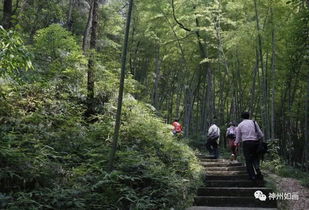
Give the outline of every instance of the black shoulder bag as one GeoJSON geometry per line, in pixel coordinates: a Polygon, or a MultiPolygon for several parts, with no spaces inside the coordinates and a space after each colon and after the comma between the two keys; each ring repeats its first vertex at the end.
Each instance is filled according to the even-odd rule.
{"type": "Polygon", "coordinates": [[[268,152],[268,148],[267,143],[263,141],[263,138],[259,136],[257,129],[256,122],[254,121],[253,120],[255,128],[255,132],[257,136],[259,141],[259,145],[257,149],[257,153],[262,156],[263,159],[263,155],[268,152]]]}

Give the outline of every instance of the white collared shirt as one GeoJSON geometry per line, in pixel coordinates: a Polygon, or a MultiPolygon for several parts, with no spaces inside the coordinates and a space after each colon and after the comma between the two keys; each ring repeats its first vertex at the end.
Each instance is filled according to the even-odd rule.
{"type": "Polygon", "coordinates": [[[264,137],[264,135],[259,126],[257,122],[255,122],[256,124],[256,128],[257,132],[255,131],[254,120],[244,119],[238,126],[236,130],[236,139],[235,143],[239,143],[241,141],[255,141],[259,139],[260,138],[264,137]]]}

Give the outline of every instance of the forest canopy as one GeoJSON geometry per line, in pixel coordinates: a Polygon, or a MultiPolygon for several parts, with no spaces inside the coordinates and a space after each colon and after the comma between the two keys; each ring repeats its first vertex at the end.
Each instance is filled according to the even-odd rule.
{"type": "MultiPolygon", "coordinates": [[[[223,133],[230,121],[239,122],[242,111],[249,111],[253,118],[258,121],[265,135],[265,140],[272,143],[274,168],[284,163],[307,172],[309,168],[308,122],[309,78],[309,2],[305,0],[173,0],[169,1],[131,0],[2,0],[0,6],[0,208],[13,209],[130,209],[181,209],[191,204],[194,194],[202,179],[202,169],[194,155],[203,146],[208,128],[215,117],[223,133]],[[123,101],[118,143],[113,147],[117,110],[121,72],[125,73],[123,101]],[[179,119],[184,128],[184,136],[180,139],[173,137],[169,124],[175,119],[179,119]],[[113,149],[116,148],[112,170],[108,167],[113,149]]],[[[222,137],[221,148],[225,148],[225,141],[222,137]]]]}

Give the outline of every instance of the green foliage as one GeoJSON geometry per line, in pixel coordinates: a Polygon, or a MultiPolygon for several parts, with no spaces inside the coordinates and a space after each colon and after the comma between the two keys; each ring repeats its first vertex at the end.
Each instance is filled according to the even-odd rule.
{"type": "Polygon", "coordinates": [[[22,71],[28,70],[33,68],[31,60],[31,57],[29,52],[25,46],[20,36],[17,32],[13,31],[6,31],[0,24],[0,77],[6,75],[16,79],[22,71]]]}
{"type": "Polygon", "coordinates": [[[266,161],[262,162],[262,167],[274,173],[284,177],[295,178],[301,181],[302,185],[309,187],[309,182],[308,175],[307,173],[295,167],[294,167],[287,165],[279,155],[279,148],[278,144],[280,140],[276,139],[269,143],[269,154],[267,157],[266,161]]]}
{"type": "Polygon", "coordinates": [[[67,12],[66,8],[64,6],[67,1],[59,0],[51,0],[47,1],[37,0],[28,0],[19,5],[20,13],[18,10],[17,19],[18,23],[21,27],[21,30],[26,34],[31,36],[26,36],[28,40],[32,41],[33,36],[37,30],[47,27],[51,24],[60,23],[64,23],[67,12]]]}
{"type": "MultiPolygon", "coordinates": [[[[124,1],[112,1],[100,3],[97,42],[97,48],[86,55],[92,56],[95,63],[95,107],[97,114],[90,125],[84,118],[84,106],[87,102],[86,59],[79,46],[83,37],[89,11],[89,1],[52,0],[48,1],[28,0],[24,1],[14,1],[14,23],[20,34],[0,28],[0,78],[0,149],[0,208],[22,209],[182,209],[191,201],[195,189],[199,183],[200,168],[192,151],[187,145],[200,149],[206,141],[202,134],[209,123],[208,117],[214,111],[221,126],[228,120],[237,120],[239,113],[252,105],[254,117],[260,119],[260,113],[270,112],[272,88],[274,84],[275,128],[276,136],[280,138],[280,152],[293,163],[302,161],[305,168],[308,161],[302,160],[304,141],[305,106],[307,77],[306,48],[308,21],[308,11],[303,0],[257,1],[261,31],[256,30],[256,17],[253,1],[242,0],[200,1],[174,0],[174,16],[170,1],[136,1],[133,13],[125,91],[146,102],[154,101],[155,91],[158,100],[156,109],[127,95],[123,111],[120,138],[115,164],[115,171],[108,173],[106,169],[113,135],[116,106],[116,96],[119,85],[120,59],[125,13],[124,1]],[[175,117],[187,116],[190,102],[192,110],[188,127],[194,139],[174,139],[170,133],[170,129],[155,114],[160,114],[168,123],[175,117]],[[263,60],[266,73],[255,67],[258,34],[262,39],[263,60]],[[21,38],[25,40],[35,58],[32,59],[21,38]],[[192,31],[186,31],[176,23],[176,19],[192,31]],[[275,61],[275,77],[272,77],[272,61],[275,61]],[[69,19],[69,4],[73,2],[72,15],[69,19]],[[213,82],[212,90],[208,89],[209,77],[213,82]],[[23,81],[22,85],[13,84],[14,80],[23,81]],[[211,78],[205,67],[210,64],[211,78]],[[69,20],[71,24],[68,32],[65,28],[69,20]],[[201,49],[205,49],[206,55],[202,55],[201,49]],[[263,90],[264,79],[267,87],[263,90]],[[159,83],[154,92],[155,82],[159,83]]],[[[298,171],[286,166],[279,154],[278,141],[272,141],[270,148],[271,152],[264,164],[269,170],[285,176],[290,174],[295,176],[298,171]]],[[[269,123],[264,118],[262,126],[266,131],[269,123]]],[[[298,177],[308,183],[302,174],[298,177]]]]}
{"type": "Polygon", "coordinates": [[[86,62],[82,54],[81,49],[77,44],[74,38],[70,32],[66,31],[63,27],[58,24],[53,24],[48,27],[40,30],[39,29],[35,36],[34,51],[36,64],[38,65],[37,67],[41,69],[40,71],[43,75],[45,79],[52,79],[56,77],[64,80],[68,80],[71,82],[75,81],[81,78],[80,65],[86,62]]]}
{"type": "Polygon", "coordinates": [[[77,106],[64,101],[54,100],[50,91],[44,90],[39,86],[33,85],[29,87],[25,86],[15,92],[10,92],[10,96],[6,97],[6,101],[2,100],[0,105],[1,121],[3,125],[0,129],[1,136],[0,155],[0,164],[2,168],[0,178],[3,192],[11,192],[27,190],[32,190],[38,186],[50,186],[55,183],[60,182],[66,172],[65,166],[60,163],[68,157],[73,156],[74,152],[78,149],[84,136],[85,129],[80,124],[80,117],[81,109],[77,106]]]}
{"type": "MultiPolygon", "coordinates": [[[[115,169],[111,174],[106,174],[104,169],[107,165],[106,149],[102,148],[97,143],[97,147],[87,153],[90,158],[88,164],[75,169],[76,177],[87,177],[82,180],[83,185],[92,186],[92,192],[86,200],[91,199],[92,208],[100,204],[107,208],[115,208],[115,206],[126,208],[130,206],[134,209],[146,209],[176,207],[180,208],[184,206],[188,205],[196,188],[199,184],[200,168],[194,154],[187,145],[177,142],[172,136],[169,130],[160,120],[155,117],[150,108],[129,96],[125,101],[121,131],[119,147],[115,169]],[[101,157],[102,161],[97,162],[97,157],[101,157]],[[183,200],[184,197],[188,199],[183,200]]],[[[110,142],[110,137],[113,126],[112,121],[106,122],[106,119],[114,117],[114,103],[112,103],[106,107],[106,116],[96,123],[90,129],[94,139],[110,142]]]]}
{"type": "Polygon", "coordinates": [[[69,101],[64,98],[55,99],[52,89],[48,90],[39,85],[32,84],[6,93],[7,100],[0,103],[1,123],[0,164],[1,170],[0,177],[2,197],[0,203],[10,209],[20,208],[25,209],[109,209],[126,208],[130,206],[134,209],[151,209],[158,208],[163,209],[173,207],[179,209],[190,204],[196,189],[199,184],[201,169],[193,152],[188,146],[174,139],[168,127],[157,118],[149,106],[137,101],[132,97],[127,97],[125,101],[121,134],[115,169],[111,174],[106,171],[114,120],[116,99],[111,100],[105,107],[104,115],[100,115],[95,123],[87,126],[82,117],[83,108],[74,101],[69,101]]]}

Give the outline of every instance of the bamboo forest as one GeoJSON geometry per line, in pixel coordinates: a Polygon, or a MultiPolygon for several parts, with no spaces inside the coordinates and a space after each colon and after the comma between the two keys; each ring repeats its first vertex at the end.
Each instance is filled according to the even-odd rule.
{"type": "Polygon", "coordinates": [[[155,210],[159,209],[174,210],[248,210],[261,209],[304,210],[309,209],[309,141],[308,137],[309,97],[309,0],[0,0],[0,209],[18,210],[54,209],[89,210],[155,210]]]}

